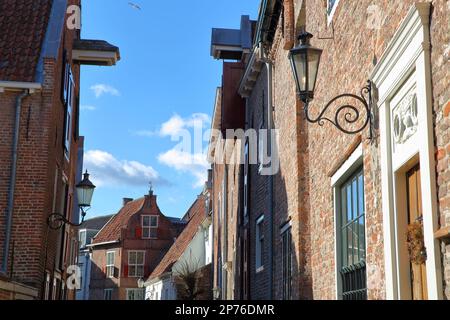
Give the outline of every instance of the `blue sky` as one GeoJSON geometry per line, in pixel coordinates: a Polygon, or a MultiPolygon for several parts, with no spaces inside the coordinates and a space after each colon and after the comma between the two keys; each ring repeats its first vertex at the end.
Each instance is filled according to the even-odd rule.
{"type": "Polygon", "coordinates": [[[123,197],[139,198],[148,192],[148,182],[152,179],[162,213],[171,216],[182,216],[203,189],[199,186],[205,174],[206,163],[202,160],[194,162],[188,161],[196,156],[193,151],[189,154],[177,152],[174,148],[178,142],[171,140],[182,130],[192,131],[192,124],[201,119],[205,127],[209,127],[208,119],[212,113],[216,87],[220,85],[222,63],[213,59],[210,55],[211,27],[238,28],[241,14],[249,14],[252,19],[256,19],[260,0],[217,0],[167,1],[135,0],[142,10],[133,9],[126,0],[90,0],[83,2],[82,37],[86,39],[103,39],[120,47],[122,60],[114,67],[97,67],[83,66],[81,80],[81,104],[80,133],[85,136],[85,168],[90,171],[94,183],[98,185],[94,195],[89,217],[114,213],[120,209],[123,197]]]}

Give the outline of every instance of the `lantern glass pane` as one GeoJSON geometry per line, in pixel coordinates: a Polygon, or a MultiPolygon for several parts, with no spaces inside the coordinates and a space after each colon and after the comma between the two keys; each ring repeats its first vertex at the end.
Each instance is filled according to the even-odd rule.
{"type": "Polygon", "coordinates": [[[309,50],[308,55],[308,86],[307,91],[312,92],[314,92],[315,88],[316,81],[318,73],[321,52],[317,50],[309,50]]]}
{"type": "Polygon", "coordinates": [[[301,52],[303,53],[297,53],[292,57],[293,61],[293,66],[296,77],[297,82],[299,91],[303,92],[307,91],[307,86],[306,88],[308,75],[307,72],[307,67],[306,60],[307,62],[307,57],[306,53],[301,52]]]}
{"type": "Polygon", "coordinates": [[[90,206],[93,194],[94,189],[92,188],[85,188],[79,187],[78,189],[77,187],[78,205],[81,206],[90,206]]]}

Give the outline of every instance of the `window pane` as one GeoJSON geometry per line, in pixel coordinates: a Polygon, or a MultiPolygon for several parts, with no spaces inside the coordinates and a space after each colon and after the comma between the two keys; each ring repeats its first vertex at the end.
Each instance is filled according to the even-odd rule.
{"type": "Polygon", "coordinates": [[[143,216],[142,221],[143,227],[147,227],[150,226],[150,217],[148,216],[143,216]]]}
{"type": "Polygon", "coordinates": [[[153,227],[157,227],[157,225],[158,217],[154,216],[151,217],[151,222],[150,226],[153,227]]]}
{"type": "Polygon", "coordinates": [[[150,238],[150,228],[146,228],[148,227],[142,229],[142,237],[145,238],[150,238]]]}
{"type": "Polygon", "coordinates": [[[358,214],[360,215],[364,214],[365,209],[364,208],[364,186],[363,175],[361,174],[358,179],[358,214]]]}
{"type": "Polygon", "coordinates": [[[351,221],[352,219],[352,200],[351,185],[348,185],[347,188],[347,222],[351,221]]]}
{"type": "Polygon", "coordinates": [[[345,226],[342,231],[342,245],[341,243],[342,251],[342,264],[343,266],[347,266],[348,264],[348,238],[347,229],[345,226]]]}
{"type": "Polygon", "coordinates": [[[132,251],[130,251],[129,254],[129,264],[136,264],[136,252],[132,251]]]}
{"type": "Polygon", "coordinates": [[[365,218],[363,215],[359,220],[359,236],[360,244],[359,244],[361,251],[361,260],[365,260],[366,259],[365,244],[365,218]]]}
{"type": "Polygon", "coordinates": [[[342,188],[341,191],[341,225],[345,225],[347,222],[347,209],[346,211],[347,205],[346,196],[346,192],[345,188],[342,188]]]}
{"type": "Polygon", "coordinates": [[[358,190],[357,179],[355,178],[352,182],[352,198],[353,202],[352,209],[352,220],[356,219],[358,215],[357,213],[358,203],[358,190]]]}
{"type": "Polygon", "coordinates": [[[353,238],[352,229],[351,225],[348,225],[346,228],[346,233],[348,238],[347,241],[347,252],[348,256],[347,265],[348,266],[353,264],[353,246],[352,248],[353,238]]]}
{"type": "Polygon", "coordinates": [[[143,264],[144,262],[144,252],[138,252],[137,255],[137,264],[143,264]]]}

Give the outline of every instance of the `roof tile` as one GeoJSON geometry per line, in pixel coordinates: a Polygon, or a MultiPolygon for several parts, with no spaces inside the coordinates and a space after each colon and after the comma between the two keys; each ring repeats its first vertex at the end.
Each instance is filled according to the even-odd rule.
{"type": "Polygon", "coordinates": [[[46,32],[52,4],[53,0],[0,0],[0,81],[17,81],[30,82],[34,81],[37,66],[46,32]]]}
{"type": "Polygon", "coordinates": [[[172,267],[179,259],[187,248],[194,237],[198,230],[198,226],[206,219],[205,195],[200,195],[191,207],[186,215],[191,218],[190,219],[187,225],[158,265],[151,274],[150,279],[153,279],[160,276],[166,272],[170,271],[172,267]]]}

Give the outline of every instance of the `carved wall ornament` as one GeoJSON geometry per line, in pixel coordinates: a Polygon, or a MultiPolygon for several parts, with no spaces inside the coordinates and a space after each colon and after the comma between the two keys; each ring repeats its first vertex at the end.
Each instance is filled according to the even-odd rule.
{"type": "Polygon", "coordinates": [[[411,92],[404,97],[393,111],[393,122],[394,140],[396,144],[404,144],[411,137],[417,132],[418,126],[418,122],[417,97],[415,92],[411,92]]]}

